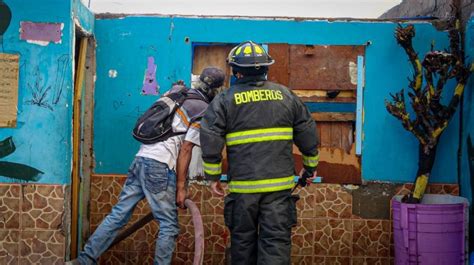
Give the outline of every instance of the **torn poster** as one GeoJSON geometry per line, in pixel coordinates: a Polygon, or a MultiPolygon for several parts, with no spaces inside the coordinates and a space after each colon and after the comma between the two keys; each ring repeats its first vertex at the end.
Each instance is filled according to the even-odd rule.
{"type": "Polygon", "coordinates": [[[19,56],[11,54],[4,54],[0,53],[0,127],[16,128],[17,115],[18,93],[19,67],[19,56]]]}
{"type": "Polygon", "coordinates": [[[159,86],[158,85],[156,79],[156,74],[157,66],[154,61],[154,57],[148,57],[148,63],[147,68],[145,71],[144,82],[143,80],[142,94],[147,95],[158,95],[159,86]]]}
{"type": "Polygon", "coordinates": [[[20,39],[32,43],[44,46],[48,45],[51,42],[58,44],[61,43],[62,34],[62,30],[65,24],[61,23],[38,23],[21,21],[20,24],[20,39]]]}

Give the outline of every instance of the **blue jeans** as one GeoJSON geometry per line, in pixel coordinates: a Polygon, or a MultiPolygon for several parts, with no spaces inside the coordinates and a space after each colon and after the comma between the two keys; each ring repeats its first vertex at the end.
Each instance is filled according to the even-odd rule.
{"type": "Polygon", "coordinates": [[[175,203],[176,189],[176,176],[174,171],[170,170],[167,165],[158,161],[152,159],[141,157],[136,157],[129,170],[126,182],[120,195],[118,203],[114,206],[111,212],[102,222],[94,233],[88,240],[84,248],[84,251],[80,253],[78,260],[81,265],[96,264],[98,257],[108,249],[122,227],[127,224],[137,203],[144,198],[146,198],[151,208],[154,217],[159,223],[159,233],[156,243],[154,263],[159,265],[170,264],[175,245],[175,240],[179,232],[177,208],[175,203]]]}

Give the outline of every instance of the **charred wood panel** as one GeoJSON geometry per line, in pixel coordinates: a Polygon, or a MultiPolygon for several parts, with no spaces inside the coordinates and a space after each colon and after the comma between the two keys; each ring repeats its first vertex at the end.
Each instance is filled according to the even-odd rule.
{"type": "Polygon", "coordinates": [[[336,90],[356,90],[357,82],[357,55],[364,55],[364,46],[319,46],[297,45],[291,45],[289,49],[289,87],[292,89],[301,89],[336,90]]]}
{"type": "Polygon", "coordinates": [[[227,55],[233,47],[232,45],[199,45],[194,47],[194,51],[192,73],[195,75],[199,75],[203,69],[210,66],[217,67],[223,70],[226,75],[226,79],[224,83],[228,88],[230,81],[231,71],[226,62],[227,55]]]}
{"type": "Polygon", "coordinates": [[[275,61],[273,65],[269,67],[268,79],[273,82],[279,83],[288,87],[289,83],[289,44],[270,44],[268,49],[271,56],[275,61]]]}

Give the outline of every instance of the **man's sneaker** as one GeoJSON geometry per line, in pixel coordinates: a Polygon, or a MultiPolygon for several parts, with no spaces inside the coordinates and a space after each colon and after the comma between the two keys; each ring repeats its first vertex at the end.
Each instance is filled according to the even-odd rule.
{"type": "Polygon", "coordinates": [[[65,265],[80,265],[79,261],[76,259],[73,260],[65,262],[65,265]]]}

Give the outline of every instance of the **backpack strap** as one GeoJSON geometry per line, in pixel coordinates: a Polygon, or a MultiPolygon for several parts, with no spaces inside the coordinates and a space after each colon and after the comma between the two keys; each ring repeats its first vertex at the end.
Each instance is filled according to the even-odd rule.
{"type": "Polygon", "coordinates": [[[189,99],[199,100],[204,102],[208,104],[210,103],[208,99],[203,95],[202,96],[199,92],[199,95],[189,93],[189,88],[187,88],[183,87],[182,89],[165,96],[168,97],[178,104],[180,108],[180,106],[184,103],[183,102],[189,99]]]}
{"type": "MultiPolygon", "coordinates": [[[[199,100],[209,104],[209,101],[203,96],[202,95],[190,94],[187,89],[183,89],[181,90],[166,96],[171,98],[176,104],[172,110],[170,114],[171,117],[174,117],[178,108],[181,108],[184,102],[185,101],[189,99],[199,100]]],[[[189,121],[190,124],[202,118],[203,114],[198,116],[193,118],[189,121]]],[[[170,137],[180,135],[187,134],[187,130],[186,132],[171,133],[170,137]]]]}
{"type": "Polygon", "coordinates": [[[210,103],[208,99],[203,95],[199,95],[193,94],[188,93],[188,91],[186,91],[186,96],[185,100],[191,99],[204,101],[204,102],[208,104],[210,103]]]}

